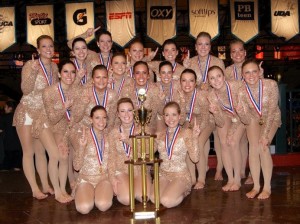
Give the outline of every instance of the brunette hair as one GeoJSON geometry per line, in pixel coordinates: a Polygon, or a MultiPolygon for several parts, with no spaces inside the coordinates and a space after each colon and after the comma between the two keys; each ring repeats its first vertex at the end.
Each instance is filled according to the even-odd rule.
{"type": "Polygon", "coordinates": [[[86,40],[84,38],[78,37],[79,38],[75,38],[72,43],[72,51],[74,49],[75,43],[80,42],[84,42],[87,47],[87,45],[86,40]]]}
{"type": "Polygon", "coordinates": [[[163,109],[163,113],[165,113],[165,110],[168,108],[172,107],[176,109],[179,115],[181,113],[181,109],[178,103],[174,101],[171,101],[169,102],[165,105],[163,109]]]}
{"type": "Polygon", "coordinates": [[[54,42],[51,36],[47,35],[42,35],[38,37],[36,41],[37,43],[37,48],[41,47],[40,46],[40,44],[41,40],[45,39],[49,39],[53,42],[54,42]]]}
{"type": "Polygon", "coordinates": [[[94,74],[96,70],[101,70],[106,71],[106,72],[108,76],[108,72],[107,69],[105,65],[100,64],[98,65],[97,65],[93,68],[92,73],[92,78],[94,78],[94,74]]]}
{"type": "Polygon", "coordinates": [[[148,74],[149,72],[149,68],[147,63],[143,61],[138,61],[134,64],[133,69],[134,72],[135,70],[135,68],[139,65],[145,65],[147,68],[148,74]]]}
{"type": "Polygon", "coordinates": [[[210,42],[211,40],[211,35],[207,32],[200,32],[197,36],[196,40],[199,40],[197,39],[201,37],[205,37],[209,38],[210,42]]]}
{"type": "Polygon", "coordinates": [[[181,81],[183,74],[188,73],[190,73],[194,75],[195,81],[196,83],[197,79],[197,76],[194,70],[192,69],[184,69],[181,74],[180,77],[180,81],[181,81]]]}
{"type": "Polygon", "coordinates": [[[122,98],[120,98],[117,103],[117,110],[119,113],[119,108],[120,104],[124,103],[128,103],[131,104],[133,109],[134,109],[134,105],[131,99],[126,97],[122,98]]]}
{"type": "Polygon", "coordinates": [[[165,46],[170,44],[174,44],[176,48],[177,51],[178,49],[178,47],[176,43],[173,39],[169,39],[165,40],[162,46],[162,50],[164,50],[165,46]]]}
{"type": "Polygon", "coordinates": [[[173,67],[171,63],[172,62],[166,61],[162,61],[159,65],[159,72],[160,72],[162,67],[167,65],[171,67],[172,70],[173,68],[173,67]]]}
{"type": "Polygon", "coordinates": [[[207,74],[208,77],[209,75],[209,73],[214,70],[220,70],[224,77],[224,72],[219,66],[215,65],[213,66],[212,66],[208,69],[207,74]]]}
{"type": "Polygon", "coordinates": [[[72,64],[74,67],[75,68],[76,68],[75,64],[70,60],[62,60],[58,65],[58,71],[61,72],[64,65],[68,64],[72,64]]]}
{"type": "Polygon", "coordinates": [[[97,105],[95,106],[91,109],[90,116],[92,118],[95,112],[99,110],[103,110],[107,115],[107,113],[106,109],[102,106],[101,105],[97,105]]]}
{"type": "Polygon", "coordinates": [[[110,37],[112,41],[112,36],[110,32],[106,30],[103,29],[99,31],[96,36],[97,37],[97,41],[99,41],[99,40],[102,35],[106,35],[110,36],[110,37]]]}
{"type": "Polygon", "coordinates": [[[249,64],[253,63],[256,64],[259,68],[259,64],[257,60],[255,59],[251,59],[253,58],[249,59],[248,59],[243,62],[242,67],[242,72],[244,68],[244,67],[249,64]]]}

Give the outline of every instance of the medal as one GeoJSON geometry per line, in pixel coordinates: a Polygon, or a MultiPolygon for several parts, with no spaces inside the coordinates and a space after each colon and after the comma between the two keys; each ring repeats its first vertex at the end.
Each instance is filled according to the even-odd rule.
{"type": "Polygon", "coordinates": [[[48,75],[47,71],[43,63],[40,58],[38,60],[43,72],[45,78],[49,86],[52,85],[52,79],[53,75],[52,73],[52,69],[50,69],[50,74],[48,75]]]}
{"type": "MultiPolygon", "coordinates": [[[[61,82],[59,82],[58,86],[58,90],[63,104],[65,104],[66,100],[65,97],[61,84],[61,82]]],[[[66,116],[68,121],[72,120],[71,119],[71,114],[69,109],[67,109],[66,112],[66,116]]]]}
{"type": "Polygon", "coordinates": [[[229,105],[228,107],[224,105],[220,99],[217,94],[216,94],[219,101],[220,102],[223,109],[233,115],[232,122],[237,122],[237,118],[235,117],[234,116],[233,100],[232,96],[231,89],[228,83],[225,80],[226,92],[228,97],[229,105]]]}
{"type": "Polygon", "coordinates": [[[260,117],[259,124],[259,125],[263,125],[264,124],[264,120],[261,118],[260,117]]]}
{"type": "MultiPolygon", "coordinates": [[[[131,148],[129,145],[130,144],[127,144],[122,141],[123,148],[125,152],[127,157],[128,157],[130,156],[131,148]]],[[[134,133],[135,126],[134,123],[133,123],[130,129],[129,136],[133,135],[134,133]]],[[[121,125],[119,129],[120,133],[124,132],[123,131],[121,125]]]]}
{"type": "Polygon", "coordinates": [[[210,60],[211,58],[209,54],[206,61],[206,63],[204,73],[202,72],[200,60],[199,56],[198,58],[198,64],[200,71],[202,75],[202,82],[205,83],[207,82],[207,77],[208,69],[210,65],[210,60]]]}
{"type": "Polygon", "coordinates": [[[197,91],[198,90],[194,89],[191,100],[190,105],[189,111],[187,115],[186,121],[187,121],[191,122],[192,118],[193,110],[194,112],[195,101],[197,93],[197,91]]]}
{"type": "Polygon", "coordinates": [[[233,122],[231,123],[236,123],[238,121],[236,117],[232,117],[231,121],[233,122]]]}
{"type": "Polygon", "coordinates": [[[111,59],[110,55],[109,53],[107,64],[105,65],[104,60],[104,59],[101,53],[99,53],[100,61],[103,66],[104,64],[106,67],[106,69],[109,70],[111,59]]]}
{"type": "MultiPolygon", "coordinates": [[[[86,73],[80,81],[83,86],[86,82],[87,84],[87,75],[86,73]]],[[[77,71],[81,68],[80,67],[75,57],[74,62],[74,63],[76,67],[77,71]]]]}
{"type": "Polygon", "coordinates": [[[169,161],[172,157],[172,155],[174,144],[177,138],[178,134],[180,130],[180,126],[178,125],[175,130],[171,141],[169,144],[169,128],[167,128],[165,140],[165,145],[169,161]]]}
{"type": "Polygon", "coordinates": [[[93,94],[96,104],[96,105],[100,105],[104,107],[105,109],[107,104],[108,99],[107,88],[105,89],[103,98],[102,103],[101,105],[100,102],[98,98],[98,96],[96,92],[94,85],[92,88],[93,94]]]}
{"type": "Polygon", "coordinates": [[[102,138],[100,144],[99,143],[96,135],[94,131],[93,127],[91,127],[90,130],[91,135],[95,145],[97,153],[100,166],[102,165],[103,161],[103,152],[105,147],[105,143],[104,138],[102,138]]]}
{"type": "Polygon", "coordinates": [[[262,118],[262,106],[263,90],[263,82],[260,78],[259,83],[258,89],[259,93],[258,98],[258,103],[256,102],[250,89],[247,83],[245,81],[246,90],[248,94],[250,100],[254,107],[260,118],[258,123],[260,124],[258,125],[262,125],[264,124],[264,120],[262,118]]]}

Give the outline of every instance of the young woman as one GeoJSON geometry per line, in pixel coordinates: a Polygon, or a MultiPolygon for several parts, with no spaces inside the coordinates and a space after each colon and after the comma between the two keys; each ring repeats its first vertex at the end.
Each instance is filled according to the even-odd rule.
{"type": "Polygon", "coordinates": [[[15,111],[13,124],[16,128],[22,146],[23,154],[23,167],[24,173],[30,185],[34,198],[43,199],[47,197],[47,193],[54,194],[53,190],[49,185],[48,181],[47,160],[45,150],[40,141],[31,135],[32,125],[38,118],[40,116],[40,112],[43,107],[42,92],[46,87],[57,83],[58,79],[58,72],[57,65],[51,61],[54,54],[54,44],[52,38],[46,35],[42,35],[37,40],[37,50],[40,58],[36,61],[32,56],[32,60],[27,62],[22,69],[22,78],[21,87],[23,95],[21,100],[15,111]],[[36,168],[40,177],[42,185],[42,191],[38,186],[35,175],[35,162],[36,164],[36,168]]]}
{"type": "Polygon", "coordinates": [[[83,127],[82,135],[80,139],[80,149],[76,150],[74,157],[74,168],[79,171],[79,176],[78,176],[75,188],[75,202],[76,210],[82,214],[88,214],[93,209],[94,205],[101,211],[106,211],[112,206],[113,192],[112,186],[108,177],[108,156],[110,148],[107,133],[105,132],[107,117],[106,109],[102,106],[96,105],[98,106],[93,107],[91,111],[90,117],[92,121],[92,126],[89,128],[83,127]]]}
{"type": "Polygon", "coordinates": [[[196,86],[197,81],[197,77],[194,71],[190,69],[185,69],[182,73],[180,78],[181,92],[182,98],[185,105],[182,109],[184,111],[183,116],[184,122],[183,126],[186,127],[192,128],[195,119],[199,125],[201,131],[198,139],[199,149],[199,162],[195,163],[198,171],[198,179],[196,184],[196,179],[195,165],[187,155],[187,161],[188,167],[190,171],[192,179],[192,183],[195,184],[195,189],[200,189],[204,188],[206,176],[207,167],[208,159],[209,147],[205,147],[205,145],[214,127],[209,120],[209,114],[207,96],[207,91],[197,89],[196,86]]]}
{"type": "MultiPolygon", "coordinates": [[[[68,145],[66,141],[66,133],[71,120],[73,100],[81,93],[77,89],[78,85],[74,86],[73,84],[75,80],[76,72],[75,65],[70,61],[62,61],[59,65],[59,72],[60,82],[52,86],[45,89],[43,93],[44,108],[44,117],[41,117],[39,121],[39,137],[44,146],[47,150],[49,157],[49,174],[51,182],[54,188],[55,198],[59,203],[66,203],[72,200],[72,198],[66,191],[66,185],[68,170],[68,145]]],[[[83,78],[76,76],[80,79],[83,78]]]]}
{"type": "MultiPolygon", "coordinates": [[[[162,205],[168,208],[174,207],[180,204],[184,198],[186,196],[190,193],[192,185],[191,176],[186,163],[186,156],[190,157],[193,162],[198,162],[198,137],[200,133],[200,128],[195,121],[193,132],[191,129],[181,128],[179,124],[181,117],[179,104],[171,101],[166,104],[163,110],[164,120],[167,126],[167,130],[159,133],[158,132],[156,142],[160,157],[163,161],[160,166],[160,177],[159,181],[160,195],[160,201],[162,205]]],[[[151,198],[152,202],[154,202],[153,193],[152,191],[151,198]]]]}
{"type": "Polygon", "coordinates": [[[217,132],[220,139],[222,159],[228,178],[227,184],[223,187],[223,191],[235,191],[239,190],[240,186],[242,162],[240,147],[240,141],[245,132],[245,127],[240,121],[235,111],[234,107],[237,101],[237,96],[238,90],[242,83],[237,81],[233,81],[229,82],[225,81],[225,77],[222,69],[217,66],[211,66],[208,71],[208,81],[212,88],[208,96],[208,99],[210,103],[210,111],[213,115],[215,119],[217,132]]]}
{"type": "MultiPolygon", "coordinates": [[[[114,193],[116,195],[119,202],[125,205],[129,205],[130,202],[129,197],[129,182],[128,165],[123,162],[130,159],[133,157],[131,138],[130,140],[128,136],[138,134],[141,128],[134,124],[134,116],[133,112],[134,108],[134,105],[130,98],[121,98],[117,103],[117,114],[120,120],[120,125],[115,127],[114,129],[110,131],[110,135],[111,143],[110,141],[109,160],[109,177],[113,187],[114,193]]],[[[142,180],[141,171],[139,166],[134,166],[134,180],[135,198],[140,201],[142,201],[142,180]]],[[[148,180],[148,191],[147,196],[149,194],[151,187],[150,173],[147,174],[148,180]]]]}
{"type": "MultiPolygon", "coordinates": [[[[173,79],[178,80],[179,80],[181,74],[184,69],[184,66],[176,62],[176,60],[178,53],[178,49],[177,45],[175,41],[171,39],[166,39],[168,40],[165,40],[162,46],[162,54],[165,60],[170,62],[172,65],[173,75],[173,79]]],[[[148,62],[149,68],[155,72],[157,74],[159,74],[159,65],[161,61],[150,61],[152,62],[148,62]]],[[[161,81],[160,80],[160,77],[158,75],[157,80],[161,81]]]]}
{"type": "Polygon", "coordinates": [[[250,169],[254,183],[253,189],[245,195],[249,198],[254,198],[257,194],[259,199],[266,199],[270,197],[271,193],[271,180],[273,164],[269,149],[269,146],[278,128],[281,124],[281,114],[278,106],[279,94],[277,83],[275,81],[268,79],[261,79],[261,71],[258,64],[255,60],[246,60],[242,66],[242,72],[245,83],[239,90],[238,97],[238,102],[236,110],[242,121],[246,126],[246,130],[249,143],[249,161],[250,169]],[[264,181],[264,186],[260,194],[260,170],[262,170],[264,181]]]}

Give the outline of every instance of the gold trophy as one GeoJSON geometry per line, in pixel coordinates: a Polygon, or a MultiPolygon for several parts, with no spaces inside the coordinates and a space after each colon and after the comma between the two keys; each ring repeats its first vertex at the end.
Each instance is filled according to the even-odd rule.
{"type": "Polygon", "coordinates": [[[131,136],[133,144],[132,151],[133,149],[133,157],[129,160],[125,161],[126,164],[128,164],[129,174],[129,185],[130,207],[130,211],[132,215],[132,221],[139,219],[155,219],[156,223],[160,223],[160,219],[158,215],[160,209],[159,192],[159,164],[162,160],[154,158],[154,138],[156,138],[156,135],[148,134],[145,133],[145,126],[150,122],[151,118],[151,110],[146,109],[143,105],[146,99],[146,89],[140,89],[138,93],[138,99],[140,103],[140,108],[134,111],[135,122],[141,126],[141,130],[140,134],[131,136]],[[142,184],[142,209],[137,210],[135,204],[134,183],[134,166],[141,166],[142,184]],[[147,196],[147,165],[151,165],[154,166],[154,192],[155,208],[150,210],[147,206],[148,197],[147,196]]]}

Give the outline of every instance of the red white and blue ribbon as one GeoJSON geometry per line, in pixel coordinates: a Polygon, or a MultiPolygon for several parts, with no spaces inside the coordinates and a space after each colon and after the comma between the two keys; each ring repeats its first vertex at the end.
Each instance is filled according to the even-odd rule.
{"type": "MultiPolygon", "coordinates": [[[[141,105],[139,104],[141,104],[138,97],[138,90],[135,86],[135,92],[137,103],[137,104],[140,108],[141,105]]],[[[147,94],[149,86],[148,85],[148,81],[146,84],[145,90],[145,94],[147,94]]]]}
{"type": "Polygon", "coordinates": [[[204,73],[202,72],[200,60],[199,55],[198,58],[198,65],[201,73],[203,77],[202,78],[202,82],[205,83],[207,82],[207,77],[208,71],[210,64],[210,62],[211,58],[209,54],[207,57],[205,68],[204,73]]]}
{"type": "Polygon", "coordinates": [[[176,61],[172,66],[172,71],[175,72],[177,65],[176,61]]]}
{"type": "Polygon", "coordinates": [[[222,106],[224,110],[225,110],[234,115],[233,101],[232,96],[231,89],[228,83],[225,80],[226,90],[229,102],[229,107],[225,106],[222,102],[218,96],[218,99],[222,106]]]}
{"type": "Polygon", "coordinates": [[[130,67],[129,71],[130,73],[130,77],[133,78],[133,67],[134,66],[130,67]]]}
{"type": "Polygon", "coordinates": [[[238,75],[237,67],[234,65],[233,66],[233,71],[235,80],[239,80],[238,75]]]}
{"type": "MultiPolygon", "coordinates": [[[[63,88],[62,90],[61,82],[59,82],[58,85],[58,89],[61,99],[63,103],[64,105],[66,101],[66,99],[64,95],[63,88]]],[[[71,114],[69,109],[67,109],[66,112],[66,116],[69,122],[71,119],[71,114]]]]}
{"type": "Polygon", "coordinates": [[[120,96],[121,92],[125,82],[125,77],[123,76],[121,80],[120,85],[118,89],[118,96],[120,96]]]}
{"type": "Polygon", "coordinates": [[[248,94],[249,98],[258,114],[260,115],[258,116],[262,116],[262,106],[263,90],[263,82],[260,78],[259,83],[259,85],[258,92],[259,90],[258,94],[259,92],[258,99],[258,103],[256,102],[250,89],[247,83],[245,81],[246,90],[248,94]]]}
{"type": "Polygon", "coordinates": [[[107,62],[107,64],[104,63],[104,59],[101,53],[99,53],[99,56],[101,64],[106,66],[107,70],[109,69],[111,61],[111,57],[110,54],[109,54],[107,62]]]}
{"type": "Polygon", "coordinates": [[[50,74],[48,75],[47,71],[43,63],[40,58],[38,60],[43,72],[45,78],[49,86],[52,85],[52,80],[53,82],[52,77],[53,79],[52,69],[50,70],[50,74]]]}
{"type": "MultiPolygon", "coordinates": [[[[169,90],[169,97],[166,96],[165,100],[165,104],[171,101],[172,101],[173,97],[173,83],[171,80],[169,90]]],[[[162,91],[164,92],[164,86],[161,84],[162,91]]]]}
{"type": "MultiPolygon", "coordinates": [[[[123,142],[122,143],[123,147],[127,157],[128,157],[130,156],[131,148],[132,147],[128,146],[130,145],[123,142]]],[[[135,127],[134,123],[133,123],[130,129],[129,137],[130,136],[134,134],[135,127]]],[[[121,125],[119,129],[120,133],[124,132],[123,131],[121,125]]]]}
{"type": "Polygon", "coordinates": [[[178,125],[175,130],[171,141],[169,144],[169,128],[167,128],[165,140],[165,144],[166,150],[168,157],[169,161],[172,157],[172,155],[175,142],[177,138],[178,134],[180,130],[180,126],[178,125]]]}
{"type": "MultiPolygon", "coordinates": [[[[87,74],[85,74],[81,80],[80,80],[82,85],[86,84],[87,82],[87,74]]],[[[77,72],[80,68],[79,64],[76,58],[74,60],[75,67],[76,65],[76,67],[77,72]]]]}
{"type": "Polygon", "coordinates": [[[94,130],[92,126],[90,129],[90,132],[92,136],[96,149],[98,158],[100,165],[102,165],[103,161],[103,152],[105,148],[105,142],[104,138],[102,138],[100,144],[99,143],[99,142],[96,135],[94,130]]]}
{"type": "Polygon", "coordinates": [[[190,104],[189,112],[187,116],[187,119],[190,123],[192,119],[193,110],[194,112],[195,101],[197,93],[197,92],[196,88],[193,92],[190,104]]]}
{"type": "Polygon", "coordinates": [[[94,86],[92,88],[93,94],[96,104],[97,105],[104,106],[102,107],[106,108],[108,97],[108,93],[107,88],[105,89],[103,97],[102,104],[100,104],[100,102],[94,86]]]}

